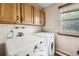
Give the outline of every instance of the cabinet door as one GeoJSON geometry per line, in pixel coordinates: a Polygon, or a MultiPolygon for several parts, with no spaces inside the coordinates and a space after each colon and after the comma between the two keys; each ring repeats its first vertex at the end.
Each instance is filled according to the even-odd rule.
{"type": "Polygon", "coordinates": [[[17,6],[19,5],[12,3],[1,3],[0,6],[0,23],[16,23],[18,19],[16,18],[18,18],[17,11],[17,6]]]}
{"type": "Polygon", "coordinates": [[[33,6],[30,4],[25,3],[23,4],[22,5],[22,23],[25,24],[33,24],[33,6]]]}
{"type": "Polygon", "coordinates": [[[36,25],[40,25],[40,9],[36,7],[34,7],[34,24],[36,25]]]}
{"type": "Polygon", "coordinates": [[[45,14],[43,10],[41,10],[40,13],[41,14],[40,17],[40,25],[45,25],[45,14]]]}

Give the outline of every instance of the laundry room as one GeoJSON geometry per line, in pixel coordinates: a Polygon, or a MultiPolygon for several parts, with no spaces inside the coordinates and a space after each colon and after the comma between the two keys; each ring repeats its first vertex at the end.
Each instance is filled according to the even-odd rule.
{"type": "Polygon", "coordinates": [[[0,56],[78,56],[79,54],[79,3],[0,3],[0,56]]]}

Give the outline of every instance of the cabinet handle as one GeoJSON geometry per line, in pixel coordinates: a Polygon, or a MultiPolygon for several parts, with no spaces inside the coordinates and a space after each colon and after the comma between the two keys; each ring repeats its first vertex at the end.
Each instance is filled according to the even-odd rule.
{"type": "Polygon", "coordinates": [[[17,16],[17,20],[19,20],[19,16],[17,16]]]}
{"type": "Polygon", "coordinates": [[[24,19],[26,18],[22,17],[22,21],[26,20],[24,19]]]}

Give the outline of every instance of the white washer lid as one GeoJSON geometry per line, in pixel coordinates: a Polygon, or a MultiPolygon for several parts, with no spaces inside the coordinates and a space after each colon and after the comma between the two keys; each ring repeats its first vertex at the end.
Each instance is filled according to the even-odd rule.
{"type": "Polygon", "coordinates": [[[32,34],[37,36],[44,37],[49,37],[53,39],[55,39],[55,37],[54,33],[48,32],[36,32],[38,33],[34,33],[32,34]]]}
{"type": "Polygon", "coordinates": [[[29,49],[27,48],[32,47],[32,49],[35,45],[36,44],[37,44],[41,41],[46,39],[44,38],[42,38],[37,36],[31,35],[30,35],[23,37],[19,37],[8,39],[6,41],[7,50],[8,54],[12,54],[22,50],[25,49],[27,49],[28,52],[29,49]]]}

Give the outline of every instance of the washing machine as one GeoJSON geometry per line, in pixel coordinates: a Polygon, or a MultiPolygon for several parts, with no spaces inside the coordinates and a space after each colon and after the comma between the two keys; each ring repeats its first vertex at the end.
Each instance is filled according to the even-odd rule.
{"type": "Polygon", "coordinates": [[[38,32],[33,34],[34,35],[41,37],[41,38],[45,38],[46,39],[46,46],[43,48],[42,49],[39,49],[40,51],[38,51],[38,53],[42,54],[42,52],[45,52],[45,51],[49,53],[47,54],[48,56],[54,56],[55,53],[55,34],[50,32],[38,32]],[[42,51],[42,52],[39,52],[42,51]]]}
{"type": "MultiPolygon", "coordinates": [[[[40,49],[45,46],[46,45],[46,41],[45,38],[42,38],[38,36],[32,35],[26,35],[28,36],[24,35],[26,36],[12,38],[6,39],[6,55],[9,56],[36,56],[36,55],[40,56],[39,52],[37,55],[36,53],[36,49],[38,53],[39,50],[40,49]],[[38,48],[39,48],[39,49],[38,49],[38,48]]],[[[45,53],[41,54],[44,56],[47,54],[45,53]]]]}
{"type": "Polygon", "coordinates": [[[27,35],[25,35],[20,37],[17,37],[6,39],[6,55],[11,56],[53,56],[55,51],[55,41],[54,43],[55,39],[54,33],[44,32],[36,32],[38,33],[34,33],[30,35],[25,36],[27,35]]]}

